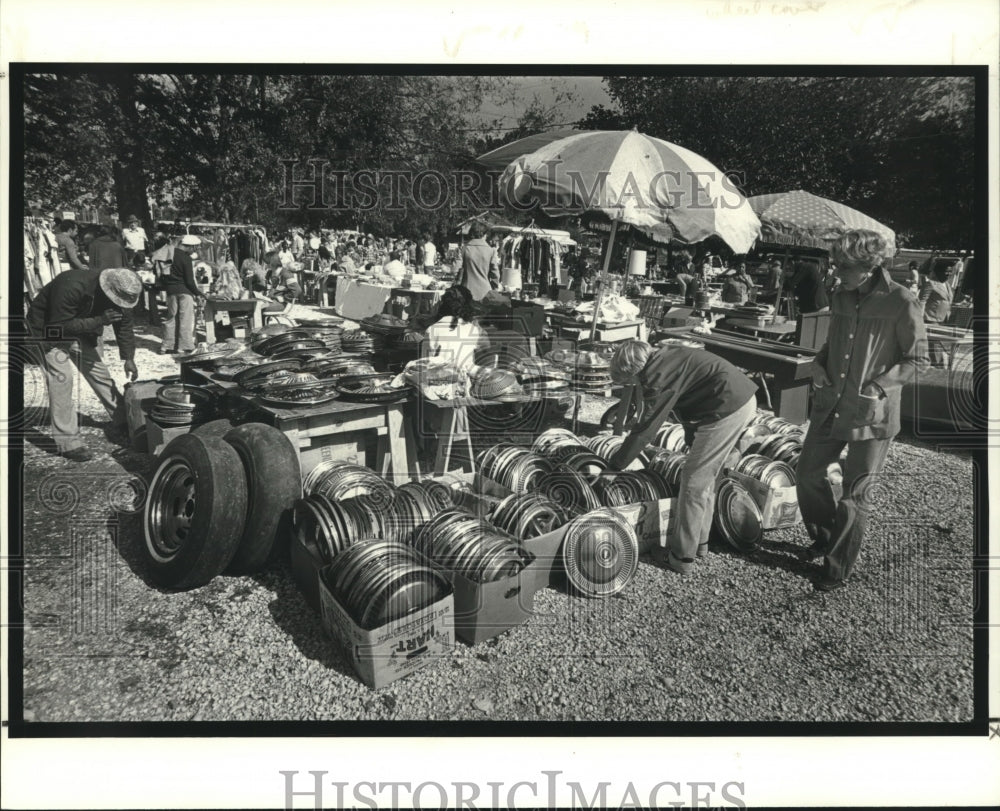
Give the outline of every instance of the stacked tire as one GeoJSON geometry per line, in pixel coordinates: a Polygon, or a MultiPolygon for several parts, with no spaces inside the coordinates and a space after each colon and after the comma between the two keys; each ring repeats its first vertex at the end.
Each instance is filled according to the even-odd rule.
{"type": "Polygon", "coordinates": [[[291,508],[301,494],[301,479],[297,452],[282,432],[263,423],[250,423],[233,428],[217,424],[214,431],[189,433],[173,439],[163,451],[149,488],[144,517],[144,553],[150,578],[163,588],[186,591],[206,584],[222,572],[239,575],[258,573],[279,554],[290,533],[291,508]]]}

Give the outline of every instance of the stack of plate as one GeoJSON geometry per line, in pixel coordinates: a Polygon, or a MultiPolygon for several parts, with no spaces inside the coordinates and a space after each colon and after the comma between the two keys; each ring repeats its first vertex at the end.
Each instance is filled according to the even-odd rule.
{"type": "Polygon", "coordinates": [[[440,513],[424,526],[415,539],[414,547],[446,570],[454,571],[475,582],[486,583],[518,574],[529,561],[516,538],[500,531],[482,519],[458,509],[450,509],[440,513]]]}
{"type": "Polygon", "coordinates": [[[580,444],[576,446],[561,446],[552,450],[547,455],[548,459],[556,464],[563,465],[580,473],[592,481],[608,469],[608,461],[589,450],[585,445],[580,444]]]}
{"type": "Polygon", "coordinates": [[[394,495],[394,487],[372,470],[361,465],[337,461],[325,461],[318,464],[307,474],[303,482],[303,489],[306,494],[322,493],[334,500],[338,500],[363,495],[374,496],[387,507],[392,503],[394,495]]]}
{"type": "Polygon", "coordinates": [[[245,369],[234,374],[233,379],[242,389],[252,393],[265,390],[278,381],[301,369],[302,363],[296,359],[283,359],[285,360],[269,361],[245,369]]]}
{"type": "Polygon", "coordinates": [[[286,329],[286,331],[275,335],[265,336],[252,343],[252,350],[263,356],[272,356],[281,351],[305,342],[304,348],[312,348],[325,346],[322,342],[311,338],[307,331],[295,329],[286,329]]]}
{"type": "Polygon", "coordinates": [[[570,516],[563,508],[546,497],[536,492],[514,494],[501,501],[495,508],[491,517],[493,524],[499,529],[521,540],[534,538],[552,531],[562,526],[569,521],[570,516]]]}
{"type": "Polygon", "coordinates": [[[157,390],[155,403],[150,410],[149,416],[155,421],[161,424],[175,426],[197,424],[211,419],[215,414],[215,405],[213,395],[209,392],[196,386],[177,383],[163,385],[157,390]]]}
{"type": "Polygon", "coordinates": [[[347,376],[376,375],[374,368],[371,364],[360,362],[343,354],[332,358],[325,358],[309,361],[302,364],[301,370],[311,372],[320,379],[331,380],[341,377],[347,376]]]}
{"type": "Polygon", "coordinates": [[[341,337],[344,331],[343,327],[332,325],[313,325],[301,328],[310,338],[322,341],[327,348],[335,353],[341,351],[341,337]]]}
{"type": "Polygon", "coordinates": [[[798,459],[802,449],[802,435],[795,433],[778,433],[759,438],[749,443],[746,449],[748,453],[765,456],[773,460],[783,462],[794,470],[797,466],[798,459]]]}
{"type": "Polygon", "coordinates": [[[579,368],[573,372],[572,387],[575,391],[586,394],[605,395],[612,385],[612,380],[610,374],[605,371],[587,371],[579,368]]]}
{"type": "Polygon", "coordinates": [[[680,478],[682,469],[687,460],[687,455],[681,452],[660,450],[655,452],[651,452],[647,465],[647,469],[657,474],[665,484],[670,497],[676,496],[680,488],[680,478]]]}
{"type": "Polygon", "coordinates": [[[695,349],[704,349],[706,345],[702,342],[687,338],[673,337],[669,337],[662,340],[657,343],[657,347],[683,347],[695,349]]]}
{"type": "Polygon", "coordinates": [[[390,541],[374,540],[369,542],[355,545],[336,558],[323,574],[325,584],[361,628],[370,630],[410,615],[451,593],[450,583],[444,575],[426,564],[410,546],[390,541]]]}
{"type": "Polygon", "coordinates": [[[735,466],[735,471],[755,479],[768,486],[775,487],[789,487],[795,485],[796,479],[794,471],[785,462],[775,461],[765,456],[757,454],[749,454],[742,457],[735,466]]]}
{"type": "Polygon", "coordinates": [[[440,511],[452,508],[454,505],[449,488],[436,482],[406,482],[396,489],[393,502],[383,522],[385,539],[407,543],[411,543],[415,534],[440,511]]]}
{"type": "Polygon", "coordinates": [[[523,396],[523,391],[514,372],[507,369],[486,369],[479,372],[472,381],[470,389],[470,395],[480,399],[503,401],[508,400],[520,400],[523,396]]]}
{"type": "Polygon", "coordinates": [[[658,430],[653,442],[656,447],[671,451],[681,451],[686,448],[685,431],[683,425],[676,423],[665,422],[658,430]]]}
{"type": "Polygon", "coordinates": [[[368,354],[380,351],[384,346],[384,341],[381,335],[376,335],[370,334],[362,330],[345,331],[340,337],[342,351],[359,354],[368,354]]]}
{"type": "Polygon", "coordinates": [[[535,438],[532,446],[532,450],[538,453],[545,455],[553,448],[563,445],[581,445],[580,441],[574,433],[566,429],[558,428],[551,428],[544,431],[535,438]]]}
{"type": "Polygon", "coordinates": [[[406,330],[408,326],[407,322],[397,317],[390,314],[383,313],[371,316],[360,321],[360,326],[363,331],[373,335],[394,337],[402,335],[406,330]]]}
{"type": "Polygon", "coordinates": [[[366,539],[381,538],[385,533],[383,522],[384,509],[379,499],[371,496],[362,496],[346,499],[333,498],[322,492],[315,492],[296,502],[293,512],[293,524],[298,538],[308,547],[316,549],[325,562],[329,562],[346,549],[366,539]]]}
{"type": "Polygon", "coordinates": [[[542,493],[571,515],[578,515],[598,508],[602,505],[599,497],[586,477],[574,469],[564,466],[558,466],[553,473],[543,479],[541,486],[542,493]]]}
{"type": "Polygon", "coordinates": [[[551,462],[544,457],[525,448],[505,443],[501,443],[482,452],[477,459],[477,467],[482,475],[514,493],[524,493],[536,491],[546,477],[553,472],[554,468],[551,462]]]}
{"type": "Polygon", "coordinates": [[[769,412],[759,409],[756,413],[751,425],[762,425],[769,429],[769,433],[792,434],[796,433],[802,434],[802,427],[774,415],[769,412]]]}
{"type": "Polygon", "coordinates": [[[752,551],[758,545],[763,533],[763,518],[753,498],[743,485],[733,479],[725,478],[718,484],[714,517],[714,524],[717,530],[733,547],[742,552],[752,551]]]}
{"type": "Polygon", "coordinates": [[[568,526],[562,546],[562,559],[569,583],[580,593],[589,597],[608,597],[621,591],[632,581],[638,569],[639,544],[633,527],[614,510],[601,509],[572,520],[568,526]]]}
{"type": "Polygon", "coordinates": [[[594,482],[594,488],[605,507],[616,507],[668,498],[672,495],[671,488],[660,474],[651,470],[627,471],[602,476],[594,482]]]}
{"type": "Polygon", "coordinates": [[[342,399],[357,402],[386,403],[396,402],[407,398],[412,390],[407,384],[396,388],[391,384],[397,376],[388,372],[381,374],[355,375],[347,375],[339,377],[334,384],[342,399]]]}

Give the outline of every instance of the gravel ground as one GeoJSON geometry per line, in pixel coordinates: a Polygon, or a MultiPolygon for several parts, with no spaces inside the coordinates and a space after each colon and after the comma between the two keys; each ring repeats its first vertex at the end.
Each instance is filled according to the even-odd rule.
{"type": "MultiPolygon", "coordinates": [[[[256,577],[221,577],[192,593],[165,593],[147,583],[138,561],[142,535],[139,480],[154,469],[151,458],[106,444],[100,425],[106,417],[87,386],[79,390],[84,436],[96,459],[80,466],[52,456],[39,371],[25,371],[25,591],[24,718],[36,721],[274,720],[741,720],[964,721],[972,718],[972,632],[973,460],[968,453],[941,450],[904,434],[893,444],[854,580],[843,593],[815,594],[809,580],[818,567],[797,562],[789,551],[808,542],[802,528],[771,531],[753,556],[739,556],[716,542],[691,576],[682,578],[643,557],[635,582],[619,597],[596,602],[546,588],[535,597],[536,615],[527,624],[472,648],[460,642],[447,660],[376,692],[361,684],[298,591],[285,564],[256,577]]],[[[145,379],[177,371],[172,359],[157,356],[157,330],[140,328],[137,362],[145,379]]],[[[588,401],[580,415],[591,430],[610,400],[588,401]]],[[[113,343],[104,350],[114,375],[124,382],[113,343]]]]}

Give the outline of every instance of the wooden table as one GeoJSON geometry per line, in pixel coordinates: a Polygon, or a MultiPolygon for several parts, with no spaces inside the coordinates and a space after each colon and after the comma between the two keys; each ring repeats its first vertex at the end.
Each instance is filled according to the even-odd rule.
{"type": "Polygon", "coordinates": [[[204,311],[206,342],[210,344],[216,342],[215,327],[215,315],[220,313],[235,314],[241,315],[246,314],[250,315],[252,329],[260,329],[263,325],[263,318],[262,313],[265,306],[268,302],[256,299],[228,300],[205,298],[204,311]]]}
{"type": "MultiPolygon", "coordinates": [[[[562,399],[570,396],[574,398],[574,422],[582,395],[572,391],[549,397],[522,395],[509,403],[470,397],[466,397],[445,401],[438,401],[420,398],[417,404],[418,418],[422,417],[421,409],[427,408],[426,413],[436,425],[440,425],[434,467],[434,476],[441,476],[451,472],[452,457],[457,450],[465,456],[471,472],[475,473],[475,456],[471,441],[472,433],[468,411],[468,407],[497,407],[502,405],[536,403],[543,407],[548,399],[562,399]]],[[[506,441],[516,441],[515,437],[508,437],[506,441]]]]}
{"type": "Polygon", "coordinates": [[[345,448],[349,452],[352,445],[356,450],[355,460],[364,465],[363,453],[366,445],[366,432],[375,431],[378,438],[376,452],[376,470],[383,478],[390,479],[396,484],[419,479],[419,469],[413,436],[407,425],[412,402],[378,403],[360,403],[337,400],[322,405],[285,408],[266,405],[257,398],[245,393],[233,382],[216,380],[208,370],[183,367],[184,380],[202,385],[206,384],[250,404],[257,419],[281,430],[289,439],[298,454],[303,476],[320,462],[344,457],[345,448]]]}

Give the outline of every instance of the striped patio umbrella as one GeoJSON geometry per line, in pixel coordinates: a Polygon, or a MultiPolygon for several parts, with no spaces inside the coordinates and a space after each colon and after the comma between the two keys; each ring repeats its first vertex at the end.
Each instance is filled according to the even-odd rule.
{"type": "Polygon", "coordinates": [[[538,205],[550,215],[598,214],[611,220],[611,229],[597,298],[590,340],[594,340],[614,242],[619,224],[626,223],[659,242],[697,243],[717,235],[739,255],[747,252],[760,233],[760,222],[736,187],[710,162],[688,149],[633,131],[585,131],[549,143],[514,161],[499,178],[501,194],[514,206],[538,205]]]}
{"type": "Polygon", "coordinates": [[[501,146],[479,156],[476,161],[487,168],[495,170],[503,170],[518,158],[530,153],[551,142],[576,134],[577,130],[563,128],[534,134],[501,146]]]}
{"type": "Polygon", "coordinates": [[[539,205],[549,215],[599,213],[614,223],[627,223],[660,242],[677,241],[691,245],[714,235],[723,239],[738,255],[748,251],[760,232],[760,221],[733,184],[708,160],[685,148],[632,130],[580,132],[547,144],[511,163],[500,178],[501,193],[515,206],[539,205]]]}
{"type": "Polygon", "coordinates": [[[881,234],[895,252],[895,234],[893,230],[864,214],[843,204],[800,190],[760,195],[748,198],[748,202],[761,220],[761,241],[772,243],[825,248],[847,231],[855,229],[866,229],[881,234]]]}

